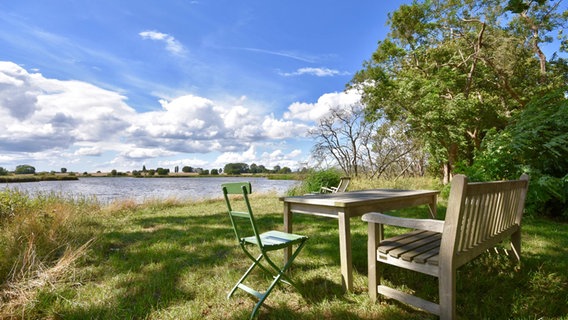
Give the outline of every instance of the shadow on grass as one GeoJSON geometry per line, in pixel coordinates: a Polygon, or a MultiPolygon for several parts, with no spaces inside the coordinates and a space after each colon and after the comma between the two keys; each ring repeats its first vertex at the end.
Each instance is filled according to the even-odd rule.
{"type": "Polygon", "coordinates": [[[304,299],[310,303],[319,303],[325,300],[335,299],[339,297],[343,296],[344,293],[341,285],[327,278],[317,276],[312,278],[311,278],[301,284],[299,289],[301,294],[304,299]]]}
{"type": "MultiPolygon", "coordinates": [[[[181,209],[171,214],[154,215],[150,212],[127,220],[132,224],[119,226],[107,232],[97,241],[88,265],[98,266],[95,282],[112,288],[101,290],[94,302],[82,303],[57,311],[58,317],[69,319],[97,318],[102,319],[131,319],[157,317],[155,311],[170,310],[173,306],[182,305],[192,313],[187,318],[204,318],[247,319],[255,302],[244,293],[235,296],[227,302],[226,294],[250,263],[238,247],[226,212],[194,216],[182,213],[181,209]]],[[[462,267],[458,270],[457,293],[458,315],[464,318],[506,318],[561,317],[568,314],[568,284],[566,273],[568,269],[568,225],[556,225],[548,220],[528,220],[523,228],[523,252],[521,269],[516,271],[515,266],[508,258],[488,253],[462,267]]],[[[367,225],[358,218],[352,219],[352,241],[354,269],[359,283],[354,294],[346,294],[342,291],[339,263],[337,220],[310,216],[294,215],[294,232],[311,237],[292,267],[292,277],[299,285],[299,291],[277,288],[260,310],[261,319],[370,319],[375,317],[429,319],[434,317],[390,300],[379,306],[368,302],[366,290],[367,260],[367,225]],[[302,301],[290,304],[288,297],[302,301]]],[[[424,298],[437,300],[437,279],[387,266],[385,276],[394,283],[414,289],[424,298]]],[[[279,211],[258,215],[258,225],[261,230],[275,229],[282,230],[282,217],[279,211]]],[[[424,210],[418,210],[394,214],[424,217],[424,210]]],[[[392,234],[397,230],[386,230],[392,234]]]]}
{"type": "Polygon", "coordinates": [[[95,265],[104,265],[98,276],[114,284],[110,291],[97,306],[91,306],[84,309],[76,308],[61,316],[65,318],[90,318],[121,319],[146,318],[154,310],[181,302],[195,299],[196,291],[201,288],[191,283],[181,284],[184,280],[203,276],[201,271],[226,260],[227,255],[234,254],[235,246],[224,241],[232,236],[232,229],[221,227],[220,221],[227,216],[220,214],[213,215],[193,217],[189,216],[162,216],[158,217],[144,216],[132,220],[135,224],[114,231],[110,231],[97,241],[94,260],[89,262],[95,265]]]}
{"type": "MultiPolygon", "coordinates": [[[[458,269],[456,306],[459,318],[481,319],[540,318],[563,318],[568,314],[568,265],[568,225],[540,218],[527,220],[523,227],[522,243],[523,247],[520,266],[512,256],[505,254],[509,246],[498,246],[498,251],[490,250],[458,269]]],[[[383,265],[384,278],[391,285],[412,290],[417,296],[433,301],[438,302],[438,282],[437,278],[391,266],[383,265]]],[[[392,300],[386,300],[403,308],[404,305],[392,300]]]]}

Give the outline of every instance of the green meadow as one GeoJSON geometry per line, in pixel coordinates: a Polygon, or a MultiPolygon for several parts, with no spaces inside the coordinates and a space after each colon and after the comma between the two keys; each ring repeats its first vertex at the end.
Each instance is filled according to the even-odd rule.
{"type": "MultiPolygon", "coordinates": [[[[225,202],[219,199],[182,203],[175,201],[148,201],[139,205],[127,199],[103,206],[92,199],[72,199],[60,194],[27,195],[16,191],[0,190],[0,319],[247,319],[255,302],[251,297],[242,291],[237,291],[230,300],[226,294],[250,264],[236,243],[226,211],[225,202]]],[[[522,263],[520,268],[505,255],[490,251],[462,267],[458,273],[458,315],[464,319],[568,319],[568,224],[539,217],[525,216],[523,222],[522,263]]],[[[291,274],[299,286],[299,290],[283,285],[272,292],[258,314],[261,319],[436,319],[431,315],[390,300],[371,303],[367,296],[366,226],[361,220],[353,221],[354,292],[344,293],[341,287],[338,247],[337,221],[319,217],[295,215],[293,232],[310,236],[306,246],[295,262],[291,274]]],[[[275,194],[253,195],[251,199],[261,229],[282,229],[282,204],[275,194]]],[[[388,267],[388,278],[409,292],[415,290],[424,297],[437,299],[437,282],[435,278],[388,267]]],[[[419,207],[390,213],[412,217],[426,217],[427,208],[419,207]]],[[[271,282],[261,273],[256,273],[248,283],[255,287],[264,288],[271,282]]],[[[432,180],[409,185],[391,184],[386,187],[439,188],[432,180]]],[[[445,199],[439,199],[439,212],[442,217],[445,210],[445,199]]],[[[354,181],[352,189],[365,187],[365,182],[354,181]]],[[[399,233],[401,229],[387,228],[388,234],[399,233]]]]}

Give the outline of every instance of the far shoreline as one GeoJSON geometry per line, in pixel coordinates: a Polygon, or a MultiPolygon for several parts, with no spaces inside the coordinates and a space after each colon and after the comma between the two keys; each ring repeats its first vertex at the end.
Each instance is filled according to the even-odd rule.
{"type": "Polygon", "coordinates": [[[232,175],[221,174],[215,175],[205,175],[194,173],[176,173],[165,175],[132,175],[131,173],[114,175],[107,173],[89,173],[85,174],[69,173],[39,173],[37,174],[28,174],[0,176],[0,183],[22,183],[48,181],[69,181],[78,180],[84,178],[139,178],[143,179],[147,178],[151,179],[160,178],[213,178],[236,177],[245,177],[266,178],[270,180],[301,180],[300,175],[296,173],[288,174],[258,174],[248,173],[237,175],[232,174],[232,175]]]}

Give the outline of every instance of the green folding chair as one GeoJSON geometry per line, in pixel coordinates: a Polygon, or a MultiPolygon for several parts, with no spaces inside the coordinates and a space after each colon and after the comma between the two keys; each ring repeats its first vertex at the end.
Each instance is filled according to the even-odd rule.
{"type": "Polygon", "coordinates": [[[228,294],[228,300],[238,288],[256,297],[258,300],[251,314],[250,319],[254,318],[260,307],[274,288],[280,281],[291,285],[297,288],[293,281],[287,276],[286,272],[303,247],[308,237],[274,230],[265,232],[259,234],[248,196],[252,191],[250,182],[239,182],[222,184],[222,188],[225,200],[227,204],[229,216],[237,239],[244,252],[253,262],[248,269],[228,294]],[[257,266],[269,275],[273,277],[274,279],[266,291],[262,293],[244,284],[244,280],[250,275],[253,270],[257,266]],[[283,267],[279,267],[268,255],[269,252],[291,248],[297,244],[297,247],[291,257],[283,267]],[[243,207],[246,207],[246,211],[234,211],[229,196],[230,194],[241,195],[244,199],[243,207]],[[237,218],[249,220],[251,226],[247,229],[241,222],[248,225],[245,221],[237,220],[237,218]],[[253,254],[253,246],[257,247],[260,253],[256,258],[253,254]],[[260,262],[264,259],[266,262],[266,266],[260,262]],[[248,231],[247,235],[242,234],[248,231]]]}

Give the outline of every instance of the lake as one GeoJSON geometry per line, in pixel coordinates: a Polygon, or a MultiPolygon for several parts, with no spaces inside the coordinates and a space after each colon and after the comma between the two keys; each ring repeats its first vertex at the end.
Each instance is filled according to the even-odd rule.
{"type": "Polygon", "coordinates": [[[270,180],[266,178],[248,177],[223,177],[175,178],[140,178],[118,177],[85,177],[78,180],[64,181],[46,181],[22,183],[0,183],[0,189],[8,188],[21,190],[31,194],[38,193],[49,193],[54,192],[58,194],[77,196],[93,196],[103,203],[108,203],[118,199],[132,199],[140,203],[146,200],[155,199],[163,199],[194,200],[216,198],[222,198],[221,184],[227,182],[250,181],[252,185],[253,193],[274,193],[279,196],[284,195],[287,190],[301,183],[295,180],[270,180]]]}

